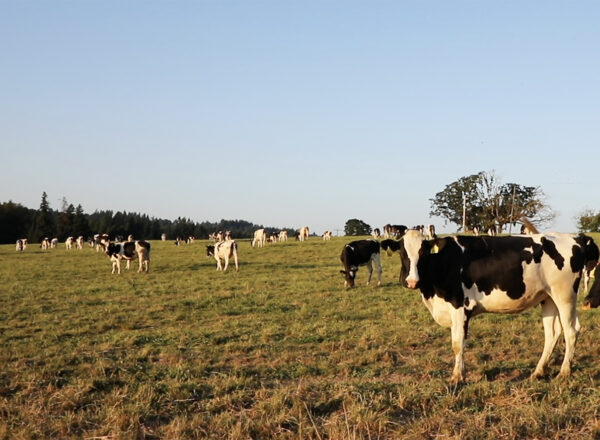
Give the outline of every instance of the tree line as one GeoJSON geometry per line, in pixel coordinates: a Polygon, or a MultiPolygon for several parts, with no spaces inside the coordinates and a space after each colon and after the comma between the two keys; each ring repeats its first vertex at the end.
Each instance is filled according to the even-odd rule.
{"type": "MultiPolygon", "coordinates": [[[[111,237],[132,235],[137,239],[158,240],[164,233],[169,240],[179,237],[186,238],[191,236],[205,240],[209,234],[218,231],[231,231],[233,238],[251,238],[256,229],[265,228],[269,234],[281,229],[261,226],[244,220],[221,220],[217,222],[197,222],[181,216],[174,220],[170,220],[151,217],[145,214],[107,210],[97,211],[90,214],[85,213],[81,204],[74,205],[63,198],[61,208],[57,210],[51,209],[47,199],[47,195],[44,191],[39,209],[28,208],[12,201],[0,203],[0,243],[15,243],[17,239],[26,238],[33,243],[38,243],[44,238],[58,238],[61,242],[70,236],[77,237],[82,236],[87,239],[98,233],[107,234],[111,237]]],[[[295,230],[286,228],[289,234],[293,235],[295,230]]]]}

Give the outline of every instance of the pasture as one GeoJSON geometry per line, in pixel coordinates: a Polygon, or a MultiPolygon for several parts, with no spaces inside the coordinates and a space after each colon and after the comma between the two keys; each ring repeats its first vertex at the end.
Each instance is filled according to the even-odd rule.
{"type": "Polygon", "coordinates": [[[417,293],[398,285],[399,257],[382,254],[383,286],[364,286],[366,269],[359,269],[356,289],[344,289],[339,254],[342,246],[353,238],[334,238],[327,242],[313,236],[305,243],[291,241],[252,249],[249,241],[239,240],[240,271],[217,272],[215,259],[206,257],[205,240],[177,247],[171,242],[152,241],[150,273],[136,274],[137,263],[120,275],[112,275],[108,257],[91,249],[65,251],[64,245],[43,252],[35,243],[19,254],[12,245],[0,245],[0,439],[205,439],[528,439],[600,438],[600,311],[580,312],[581,330],[576,348],[573,375],[567,380],[556,380],[564,348],[562,338],[556,348],[546,379],[528,380],[541,353],[544,340],[539,307],[519,315],[482,315],[471,321],[465,357],[468,372],[466,384],[452,385],[449,380],[454,359],[450,344],[450,331],[436,325],[417,293]]]}

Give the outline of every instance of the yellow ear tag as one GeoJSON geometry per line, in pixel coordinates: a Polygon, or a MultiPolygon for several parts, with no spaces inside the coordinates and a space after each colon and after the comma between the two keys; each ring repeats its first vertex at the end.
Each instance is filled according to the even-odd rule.
{"type": "Polygon", "coordinates": [[[431,249],[431,254],[435,254],[439,252],[439,248],[436,243],[431,249]]]}

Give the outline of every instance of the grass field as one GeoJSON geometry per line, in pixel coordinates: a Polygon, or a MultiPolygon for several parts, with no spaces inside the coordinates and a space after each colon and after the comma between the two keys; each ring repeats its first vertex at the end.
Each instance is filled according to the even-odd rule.
{"type": "Polygon", "coordinates": [[[528,379],[542,351],[543,335],[539,308],[519,315],[486,315],[475,318],[470,325],[466,354],[467,382],[456,386],[449,383],[453,360],[449,330],[436,325],[417,294],[398,285],[399,258],[383,256],[383,287],[364,286],[365,270],[359,270],[356,289],[344,290],[338,253],[349,238],[335,238],[329,243],[313,237],[307,243],[290,242],[253,250],[248,241],[239,241],[240,271],[217,272],[215,261],[205,256],[205,241],[177,247],[170,242],[152,242],[150,274],[138,274],[134,269],[112,276],[109,258],[91,249],[42,251],[33,243],[22,253],[15,252],[14,245],[0,246],[0,439],[180,439],[197,438],[234,439],[600,439],[600,311],[580,312],[582,328],[578,341],[572,378],[555,380],[565,345],[561,339],[551,363],[549,377],[535,381],[528,379]]]}

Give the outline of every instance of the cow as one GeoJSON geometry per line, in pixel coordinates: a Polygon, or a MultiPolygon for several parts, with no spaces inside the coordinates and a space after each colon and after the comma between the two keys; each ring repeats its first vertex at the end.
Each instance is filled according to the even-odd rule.
{"type": "Polygon", "coordinates": [[[52,248],[53,249],[57,247],[59,241],[56,237],[50,240],[50,248],[52,248]]]}
{"type": "Polygon", "coordinates": [[[405,233],[408,228],[404,225],[395,225],[387,224],[383,227],[384,233],[384,237],[385,239],[394,238],[399,238],[405,233]]]}
{"type": "Polygon", "coordinates": [[[83,248],[84,238],[83,236],[79,236],[76,240],[76,246],[78,250],[82,250],[83,248]]]}
{"type": "Polygon", "coordinates": [[[96,253],[97,251],[98,253],[101,248],[104,252],[110,242],[110,240],[108,234],[95,234],[93,238],[94,240],[94,245],[96,248],[96,253]]]}
{"type": "Polygon", "coordinates": [[[40,247],[44,250],[49,249],[51,245],[49,238],[45,237],[46,238],[42,239],[40,247]]]}
{"type": "Polygon", "coordinates": [[[278,242],[279,234],[276,232],[272,232],[274,233],[269,234],[268,241],[271,243],[276,243],[278,242]]]}
{"type": "Polygon", "coordinates": [[[24,251],[26,248],[27,244],[27,240],[25,237],[24,239],[20,239],[16,240],[16,251],[24,251]]]}
{"type": "Polygon", "coordinates": [[[150,252],[151,246],[148,242],[141,240],[133,242],[113,243],[108,243],[105,249],[106,256],[108,255],[112,263],[112,274],[114,274],[116,269],[119,275],[121,273],[120,266],[120,260],[127,260],[127,269],[129,269],[129,262],[137,257],[139,260],[139,267],[138,272],[149,272],[150,252]]]}
{"type": "Polygon", "coordinates": [[[322,238],[324,241],[328,241],[331,240],[332,234],[332,232],[330,231],[325,231],[322,236],[322,238]]]}
{"type": "Polygon", "coordinates": [[[133,242],[134,240],[134,238],[132,234],[129,234],[127,240],[129,242],[133,242]]]}
{"type": "Polygon", "coordinates": [[[74,245],[75,241],[74,237],[71,236],[67,238],[65,242],[65,246],[67,250],[71,250],[73,247],[73,243],[74,245]]]}
{"type": "Polygon", "coordinates": [[[229,260],[233,255],[236,271],[239,271],[238,258],[237,247],[237,243],[233,240],[226,240],[217,243],[214,245],[207,245],[207,256],[214,256],[217,262],[217,271],[223,270],[223,272],[227,270],[229,264],[229,260]],[[222,263],[223,260],[224,266],[222,263]]]}
{"type": "Polygon", "coordinates": [[[266,230],[262,228],[255,231],[251,245],[253,248],[256,244],[257,247],[261,247],[265,246],[267,238],[266,230]]]}
{"type": "Polygon", "coordinates": [[[421,290],[422,299],[437,323],[451,329],[452,346],[455,357],[452,382],[462,382],[465,376],[463,356],[469,320],[480,313],[518,313],[541,304],[545,339],[542,355],[531,377],[536,378],[544,375],[546,366],[563,327],[566,349],[559,376],[564,377],[570,375],[576,337],[580,327],[576,309],[577,291],[582,270],[590,256],[597,254],[598,248],[590,238],[582,235],[560,234],[541,234],[529,236],[482,237],[468,236],[450,236],[427,241],[419,231],[408,231],[402,239],[401,257],[402,261],[402,278],[405,288],[421,290]]]}
{"type": "Polygon", "coordinates": [[[345,269],[339,271],[345,278],[345,287],[354,287],[354,282],[359,266],[366,266],[368,273],[368,277],[366,285],[369,285],[373,273],[372,263],[374,263],[377,271],[378,279],[378,286],[381,285],[381,280],[382,270],[380,258],[380,245],[377,241],[370,239],[352,241],[344,246],[340,255],[340,259],[345,269]]]}
{"type": "Polygon", "coordinates": [[[279,242],[283,242],[287,241],[288,237],[288,232],[287,230],[283,230],[279,232],[279,237],[278,235],[279,242]]]}
{"type": "Polygon", "coordinates": [[[307,240],[309,235],[309,227],[307,226],[302,226],[299,231],[298,240],[302,242],[303,241],[307,240]]]}
{"type": "Polygon", "coordinates": [[[374,228],[372,234],[373,238],[378,239],[381,237],[381,233],[379,228],[374,228]]]}
{"type": "Polygon", "coordinates": [[[425,229],[425,235],[426,239],[431,240],[437,237],[436,233],[435,232],[435,227],[433,224],[429,224],[425,229]]]}
{"type": "Polygon", "coordinates": [[[582,307],[583,310],[587,310],[593,308],[597,308],[600,304],[600,265],[596,265],[594,272],[594,281],[592,285],[588,294],[584,300],[584,303],[582,307]]]}
{"type": "Polygon", "coordinates": [[[161,241],[166,241],[167,239],[167,235],[164,233],[162,233],[161,236],[161,241]]]}

